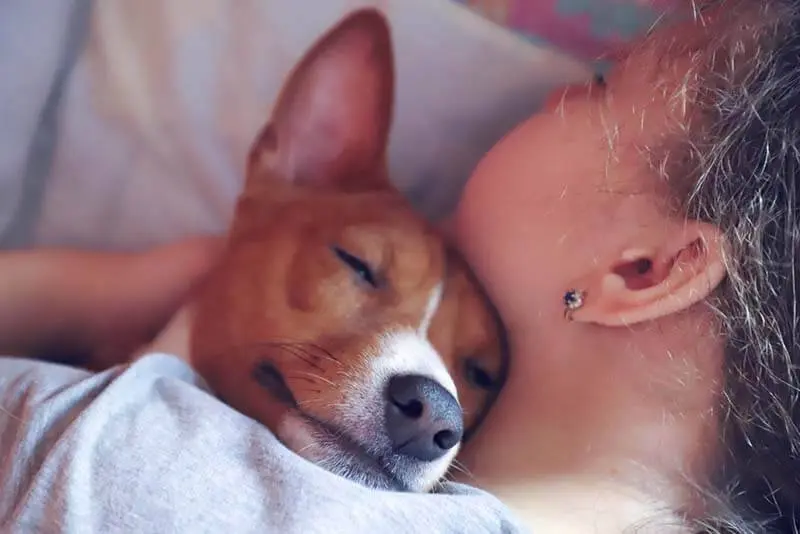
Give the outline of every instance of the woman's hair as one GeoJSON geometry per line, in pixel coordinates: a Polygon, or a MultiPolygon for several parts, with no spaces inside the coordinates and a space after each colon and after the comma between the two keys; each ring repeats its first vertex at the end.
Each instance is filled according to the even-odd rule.
{"type": "Polygon", "coordinates": [[[686,82],[692,96],[689,118],[668,145],[665,170],[666,181],[685,216],[715,224],[723,233],[729,246],[727,257],[728,277],[713,299],[727,343],[721,412],[721,457],[706,494],[707,513],[696,521],[696,531],[725,533],[800,532],[800,341],[798,335],[800,316],[800,114],[800,0],[728,0],[711,6],[709,19],[697,25],[704,36],[699,42],[673,43],[674,51],[691,62],[686,82]]]}

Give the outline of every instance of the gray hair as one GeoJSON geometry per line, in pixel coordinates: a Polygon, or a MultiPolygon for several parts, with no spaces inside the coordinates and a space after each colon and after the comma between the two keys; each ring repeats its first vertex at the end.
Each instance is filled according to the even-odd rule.
{"type": "Polygon", "coordinates": [[[728,0],[716,20],[698,25],[706,35],[701,45],[689,42],[678,52],[691,59],[689,82],[694,95],[691,117],[666,145],[664,173],[673,198],[687,217],[713,223],[723,232],[730,247],[727,259],[728,276],[711,303],[717,311],[727,344],[721,416],[721,458],[711,479],[704,483],[707,515],[693,520],[697,532],[749,534],[772,532],[800,532],[800,366],[798,261],[800,257],[800,12],[800,0],[728,0]]]}

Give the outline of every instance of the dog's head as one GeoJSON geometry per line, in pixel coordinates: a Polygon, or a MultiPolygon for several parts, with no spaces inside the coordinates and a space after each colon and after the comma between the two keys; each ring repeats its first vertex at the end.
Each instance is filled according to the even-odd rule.
{"type": "Polygon", "coordinates": [[[327,469],[375,488],[427,491],[445,474],[462,442],[481,421],[505,379],[507,353],[498,319],[463,261],[389,183],[384,161],[393,103],[393,55],[387,22],[374,10],[360,10],[349,16],[316,43],[293,71],[279,97],[271,119],[251,148],[245,189],[238,204],[224,257],[196,302],[191,344],[191,361],[225,402],[268,426],[290,448],[327,469]]]}

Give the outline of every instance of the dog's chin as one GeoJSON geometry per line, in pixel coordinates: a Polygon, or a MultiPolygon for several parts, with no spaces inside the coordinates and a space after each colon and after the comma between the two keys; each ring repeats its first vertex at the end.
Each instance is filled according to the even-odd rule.
{"type": "Polygon", "coordinates": [[[346,431],[333,425],[306,415],[295,412],[287,415],[280,424],[277,433],[278,438],[289,448],[306,459],[333,473],[370,488],[382,490],[412,492],[428,492],[441,481],[457,451],[457,447],[445,458],[435,462],[421,462],[397,453],[376,454],[350,437],[346,431]]]}

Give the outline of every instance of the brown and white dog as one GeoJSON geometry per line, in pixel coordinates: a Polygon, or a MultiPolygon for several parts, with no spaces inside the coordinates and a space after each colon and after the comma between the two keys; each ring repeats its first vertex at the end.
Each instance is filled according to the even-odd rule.
{"type": "Polygon", "coordinates": [[[223,402],[268,426],[289,448],[329,470],[372,487],[405,491],[428,491],[446,474],[462,442],[479,425],[504,382],[508,355],[498,318],[462,260],[388,181],[385,155],[392,114],[394,83],[393,51],[387,22],[377,11],[369,9],[353,12],[319,40],[290,74],[269,120],[250,150],[245,188],[238,203],[222,260],[192,301],[149,350],[167,347],[185,355],[223,402]]]}

